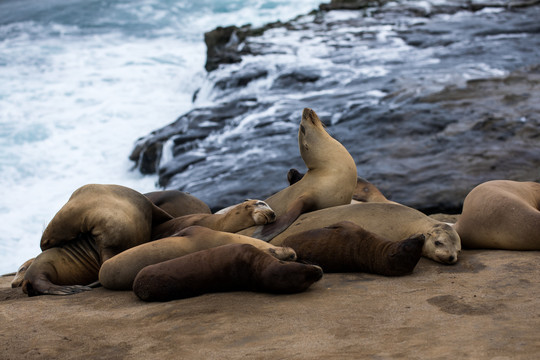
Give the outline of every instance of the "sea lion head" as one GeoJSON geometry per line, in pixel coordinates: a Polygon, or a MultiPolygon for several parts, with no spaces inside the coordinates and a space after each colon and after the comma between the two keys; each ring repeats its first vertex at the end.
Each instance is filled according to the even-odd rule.
{"type": "Polygon", "coordinates": [[[16,274],[14,278],[11,283],[11,287],[14,288],[22,286],[23,281],[27,270],[29,267],[33,262],[35,258],[31,258],[23,263],[18,269],[16,274]]]}
{"type": "Polygon", "coordinates": [[[250,200],[245,201],[243,205],[247,211],[251,212],[254,223],[258,225],[263,225],[275,221],[276,217],[274,212],[266,202],[259,200],[250,200]]]}
{"type": "Polygon", "coordinates": [[[321,163],[335,161],[335,153],[327,145],[332,142],[336,141],[326,131],[321,121],[315,112],[309,108],[305,108],[303,111],[298,136],[299,147],[301,156],[309,170],[310,169],[317,167],[319,167],[321,163]]]}
{"type": "Polygon", "coordinates": [[[426,238],[423,250],[423,255],[435,261],[447,264],[455,264],[458,259],[458,255],[461,250],[461,242],[459,236],[452,226],[445,223],[440,223],[433,226],[433,228],[426,234],[426,238]]]}

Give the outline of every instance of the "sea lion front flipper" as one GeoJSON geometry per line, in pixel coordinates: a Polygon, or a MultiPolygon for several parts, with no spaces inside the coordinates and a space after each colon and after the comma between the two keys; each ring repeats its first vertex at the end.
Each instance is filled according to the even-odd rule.
{"type": "Polygon", "coordinates": [[[289,207],[285,213],[277,218],[275,222],[258,227],[251,236],[258,239],[268,242],[285,230],[303,213],[308,212],[315,208],[315,205],[313,199],[305,196],[301,196],[291,203],[289,207]]]}

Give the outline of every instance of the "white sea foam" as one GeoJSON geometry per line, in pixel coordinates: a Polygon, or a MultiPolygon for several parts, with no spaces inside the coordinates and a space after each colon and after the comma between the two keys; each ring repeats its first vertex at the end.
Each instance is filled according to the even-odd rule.
{"type": "Polygon", "coordinates": [[[279,19],[286,20],[297,14],[307,12],[320,2],[312,0],[291,1],[204,1],[194,4],[181,1],[139,0],[126,4],[110,3],[106,11],[99,10],[95,19],[67,19],[62,24],[56,13],[46,14],[53,20],[41,23],[30,18],[35,14],[29,13],[29,19],[0,25],[0,186],[3,190],[0,200],[0,216],[3,226],[0,242],[0,274],[16,270],[23,261],[38,254],[41,233],[48,222],[66,201],[74,190],[87,183],[118,183],[143,192],[156,190],[155,176],[144,176],[130,170],[133,164],[127,159],[136,139],[170,122],[192,107],[191,97],[206,75],[204,71],[205,49],[203,33],[219,25],[242,24],[248,20],[256,25],[279,19]]]}

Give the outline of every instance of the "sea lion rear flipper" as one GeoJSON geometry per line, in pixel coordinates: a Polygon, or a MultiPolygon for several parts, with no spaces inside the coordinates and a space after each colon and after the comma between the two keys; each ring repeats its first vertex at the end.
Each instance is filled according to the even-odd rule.
{"type": "Polygon", "coordinates": [[[310,211],[315,207],[312,199],[304,196],[301,196],[291,204],[285,213],[277,218],[275,222],[258,227],[251,236],[258,239],[268,242],[285,230],[303,213],[310,211]]]}
{"type": "Polygon", "coordinates": [[[31,281],[27,280],[24,281],[22,286],[23,288],[23,292],[27,293],[29,297],[41,295],[70,295],[75,294],[80,292],[92,290],[90,287],[81,285],[70,285],[68,286],[56,285],[52,283],[43,275],[37,277],[31,281]]]}
{"type": "Polygon", "coordinates": [[[98,280],[96,281],[91,283],[87,285],[86,286],[90,288],[94,288],[101,287],[102,285],[100,281],[98,280]]]}

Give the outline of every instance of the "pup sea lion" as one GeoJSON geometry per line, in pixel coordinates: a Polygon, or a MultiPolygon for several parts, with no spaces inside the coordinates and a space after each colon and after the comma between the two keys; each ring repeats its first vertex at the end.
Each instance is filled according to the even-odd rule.
{"type": "Polygon", "coordinates": [[[269,223],[275,220],[275,215],[273,211],[265,202],[258,200],[247,200],[242,203],[236,205],[230,208],[227,212],[220,214],[192,214],[176,218],[163,223],[153,228],[152,235],[153,240],[171,236],[176,236],[177,232],[192,225],[200,225],[214,230],[234,233],[255,225],[261,225],[269,223]]]}
{"type": "Polygon", "coordinates": [[[149,241],[152,228],[173,217],[155,205],[141,193],[123,186],[90,184],[76,190],[65,205],[61,208],[49,223],[42,235],[41,244],[42,253],[38,255],[28,268],[23,281],[23,291],[30,296],[44,294],[65,295],[87,290],[87,287],[69,287],[73,285],[85,285],[96,280],[101,263],[124,250],[149,241]]]}
{"type": "Polygon", "coordinates": [[[452,264],[458,260],[458,254],[461,249],[460,239],[457,233],[451,226],[435,220],[416,210],[402,205],[390,203],[373,203],[359,203],[334,207],[303,214],[290,226],[283,232],[274,238],[271,243],[278,246],[283,244],[284,239],[291,235],[304,231],[331,225],[340,221],[351,221],[367,230],[392,241],[399,241],[421,233],[426,237],[422,252],[424,256],[441,263],[452,264]]]}
{"type": "Polygon", "coordinates": [[[356,184],[356,165],[353,159],[345,147],[327,133],[321,121],[313,110],[306,108],[303,112],[298,134],[298,139],[300,154],[306,165],[308,170],[301,180],[271,196],[264,201],[276,212],[276,222],[256,228],[248,228],[240,233],[268,241],[284,230],[302,213],[350,203],[356,184]]]}
{"type": "Polygon", "coordinates": [[[292,249],[284,247],[275,246],[261,240],[237,234],[218,231],[199,226],[192,226],[178,232],[178,236],[165,238],[134,247],[119,254],[103,263],[99,272],[99,280],[104,287],[115,290],[128,290],[132,288],[133,281],[138,272],[147,265],[151,265],[202,250],[232,243],[250,244],[275,257],[282,260],[292,261],[296,260],[296,255],[292,249]]]}
{"type": "Polygon", "coordinates": [[[462,212],[457,221],[455,228],[461,237],[464,247],[471,248],[483,248],[513,250],[540,250],[540,183],[532,182],[521,182],[505,180],[495,180],[478,185],[467,195],[464,201],[462,212]]]}
{"type": "Polygon", "coordinates": [[[309,230],[292,235],[283,240],[283,246],[291,247],[296,253],[298,261],[305,262],[321,266],[324,272],[365,272],[389,276],[398,276],[411,273],[421,257],[425,236],[421,235],[416,235],[398,242],[387,240],[349,221],[343,221],[324,228],[309,230]]]}
{"type": "Polygon", "coordinates": [[[176,190],[166,190],[162,191],[156,191],[143,194],[157,206],[161,208],[175,218],[191,214],[210,214],[211,211],[207,204],[190,194],[176,190]]]}
{"type": "Polygon", "coordinates": [[[291,262],[284,262],[277,259],[249,244],[229,244],[206,250],[200,251],[181,257],[146,267],[139,272],[133,283],[133,290],[138,297],[145,301],[165,301],[192,297],[211,292],[217,292],[245,290],[275,293],[295,293],[304,291],[315,282],[321,278],[323,273],[321,267],[291,262]]]}

